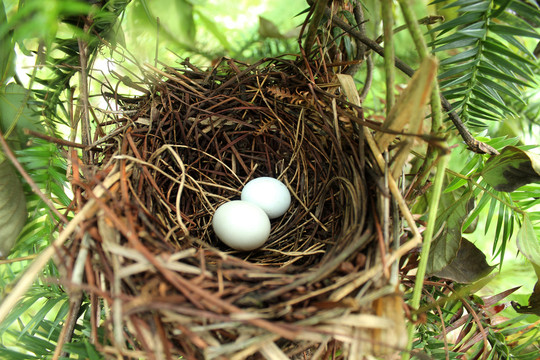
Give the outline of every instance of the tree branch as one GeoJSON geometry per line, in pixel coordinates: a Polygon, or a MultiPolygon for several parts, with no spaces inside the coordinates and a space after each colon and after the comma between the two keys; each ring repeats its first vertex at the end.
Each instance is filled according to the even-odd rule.
{"type": "MultiPolygon", "coordinates": [[[[460,135],[469,148],[476,153],[483,154],[497,155],[499,152],[489,145],[475,139],[463,123],[458,114],[454,111],[452,106],[448,100],[441,94],[441,103],[443,108],[446,112],[458,131],[460,135]]],[[[332,17],[333,24],[339,27],[364,44],[382,57],[384,57],[384,48],[374,41],[352,27],[342,20],[336,17],[332,17]]],[[[395,66],[409,77],[413,77],[415,70],[395,56],[394,61],[395,66]]],[[[325,10],[327,16],[331,16],[331,12],[328,8],[325,10]]]]}

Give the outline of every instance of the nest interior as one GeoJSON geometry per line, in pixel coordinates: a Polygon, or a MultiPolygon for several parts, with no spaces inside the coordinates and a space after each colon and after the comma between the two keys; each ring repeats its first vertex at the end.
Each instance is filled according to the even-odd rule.
{"type": "MultiPolygon", "coordinates": [[[[353,331],[363,315],[379,315],[370,303],[378,296],[368,296],[389,281],[380,270],[368,277],[366,272],[377,262],[378,243],[374,224],[380,196],[379,174],[363,136],[363,111],[344,97],[335,78],[324,66],[307,68],[297,59],[267,59],[252,65],[225,59],[214,67],[203,71],[185,61],[182,68],[151,68],[147,75],[150,90],[147,96],[132,98],[114,97],[108,101],[121,105],[122,113],[101,124],[107,131],[90,153],[97,170],[80,187],[81,203],[97,201],[96,214],[85,221],[90,240],[92,275],[85,277],[91,292],[90,300],[95,315],[102,309],[107,317],[105,323],[94,325],[95,337],[102,326],[107,334],[98,344],[110,356],[163,358],[155,354],[162,353],[167,358],[270,358],[275,351],[291,358],[307,353],[321,358],[338,348],[344,355],[358,351],[358,344],[370,344],[366,334],[353,331]],[[272,176],[284,182],[292,194],[292,204],[285,215],[272,221],[271,237],[262,248],[249,252],[234,251],[216,239],[211,226],[212,214],[221,203],[238,198],[245,182],[260,176],[272,176]]],[[[82,245],[82,237],[72,245],[71,254],[82,245]]]]}

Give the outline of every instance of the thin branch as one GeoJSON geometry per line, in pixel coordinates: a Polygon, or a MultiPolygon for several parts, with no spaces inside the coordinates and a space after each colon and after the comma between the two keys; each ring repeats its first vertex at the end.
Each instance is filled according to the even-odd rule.
{"type": "Polygon", "coordinates": [[[23,130],[24,134],[39,138],[47,141],[48,142],[53,143],[64,146],[68,146],[77,148],[86,149],[87,147],[85,145],[56,137],[51,136],[37,132],[29,129],[25,129],[23,130]]]}
{"type": "MultiPolygon", "coordinates": [[[[453,106],[448,101],[445,97],[441,95],[441,101],[443,108],[448,114],[462,138],[469,148],[473,151],[480,154],[487,154],[496,155],[500,153],[489,145],[479,141],[474,138],[465,126],[457,113],[453,110],[453,106]]],[[[342,20],[334,16],[332,19],[333,24],[339,27],[350,34],[350,35],[359,40],[375,52],[384,58],[384,48],[374,41],[353,28],[342,20]]],[[[397,68],[410,77],[414,74],[415,70],[397,57],[394,58],[394,63],[397,68]]],[[[329,17],[331,14],[330,9],[326,9],[326,13],[329,17]]]]}

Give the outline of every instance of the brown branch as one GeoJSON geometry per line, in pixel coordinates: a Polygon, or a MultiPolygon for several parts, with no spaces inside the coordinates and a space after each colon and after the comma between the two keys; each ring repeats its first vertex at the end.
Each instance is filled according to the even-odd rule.
{"type": "Polygon", "coordinates": [[[67,140],[51,136],[37,132],[29,129],[25,129],[23,130],[26,135],[30,135],[47,141],[48,142],[53,143],[64,146],[68,146],[77,148],[86,149],[87,147],[85,145],[67,140]]]}
{"type": "MultiPolygon", "coordinates": [[[[445,97],[441,95],[441,102],[442,106],[455,126],[464,141],[471,150],[480,154],[486,154],[497,155],[498,151],[492,147],[475,139],[465,126],[457,113],[453,109],[453,107],[445,97]]],[[[339,27],[364,44],[382,57],[384,57],[384,48],[375,41],[369,38],[342,20],[336,17],[332,17],[333,24],[339,27]]],[[[397,57],[395,57],[394,62],[397,68],[410,77],[412,77],[415,71],[414,69],[397,57]]],[[[327,16],[331,16],[331,11],[327,7],[326,12],[327,16]]]]}

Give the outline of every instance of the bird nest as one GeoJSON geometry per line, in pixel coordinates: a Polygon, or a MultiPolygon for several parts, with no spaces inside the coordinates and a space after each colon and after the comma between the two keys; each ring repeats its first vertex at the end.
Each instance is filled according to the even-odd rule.
{"type": "Polygon", "coordinates": [[[388,277],[389,262],[383,260],[389,246],[382,242],[379,217],[381,199],[391,197],[384,189],[382,172],[365,140],[366,131],[362,108],[346,99],[335,76],[322,66],[307,65],[296,60],[269,59],[250,65],[226,59],[211,69],[202,71],[186,61],[181,68],[150,68],[148,95],[134,98],[106,95],[123,110],[100,126],[107,131],[87,155],[96,166],[93,175],[75,182],[84,232],[70,244],[69,254],[85,249],[92,255],[85,280],[94,317],[104,313],[105,322],[92,324],[98,348],[110,357],[187,359],[300,358],[360,358],[361,354],[384,354],[400,348],[403,306],[388,277]],[[259,249],[245,253],[228,248],[215,237],[210,223],[216,207],[238,197],[247,181],[262,175],[281,179],[293,197],[288,213],[272,221],[270,239],[259,249]]]}

